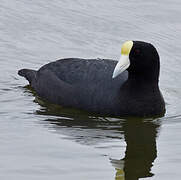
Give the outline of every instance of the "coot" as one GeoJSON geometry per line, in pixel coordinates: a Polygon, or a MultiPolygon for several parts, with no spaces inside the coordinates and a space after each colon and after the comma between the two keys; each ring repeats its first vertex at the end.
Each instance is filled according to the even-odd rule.
{"type": "Polygon", "coordinates": [[[38,70],[23,69],[19,70],[18,74],[26,78],[29,82],[32,88],[36,91],[37,95],[47,100],[52,103],[61,105],[62,106],[75,108],[102,115],[113,116],[132,116],[145,117],[160,116],[165,113],[165,103],[158,86],[160,65],[159,56],[154,46],[149,43],[138,41],[127,41],[122,45],[121,52],[121,56],[118,62],[114,60],[106,59],[90,59],[70,58],[58,60],[47,64],[43,66],[38,70]]]}

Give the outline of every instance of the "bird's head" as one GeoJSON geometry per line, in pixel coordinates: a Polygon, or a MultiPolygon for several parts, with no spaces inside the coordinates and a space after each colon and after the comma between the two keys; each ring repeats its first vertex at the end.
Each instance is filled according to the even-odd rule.
{"type": "Polygon", "coordinates": [[[121,56],[114,70],[112,77],[114,78],[118,76],[121,73],[126,70],[128,70],[130,76],[144,76],[149,78],[152,79],[158,80],[160,65],[159,60],[159,56],[156,49],[152,44],[140,41],[127,41],[122,45],[121,52],[121,56]]]}

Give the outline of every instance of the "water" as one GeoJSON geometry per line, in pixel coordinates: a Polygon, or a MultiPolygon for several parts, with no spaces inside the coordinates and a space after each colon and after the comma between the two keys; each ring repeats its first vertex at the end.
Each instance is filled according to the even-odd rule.
{"type": "Polygon", "coordinates": [[[181,45],[180,36],[181,28],[180,21],[181,13],[180,9],[181,5],[180,0],[148,1],[140,0],[136,1],[104,0],[100,1],[76,0],[72,1],[56,0],[49,1],[45,0],[30,1],[22,0],[0,0],[0,65],[1,69],[0,80],[0,178],[4,180],[16,179],[20,180],[49,179],[68,179],[91,180],[108,179],[130,180],[143,178],[165,180],[169,179],[179,180],[181,175],[180,169],[181,165],[181,144],[180,140],[181,134],[181,90],[181,74],[180,67],[181,45]],[[126,40],[141,40],[152,42],[158,49],[161,59],[161,65],[160,86],[165,99],[167,112],[165,116],[156,120],[120,119],[96,117],[91,117],[75,110],[61,109],[48,104],[40,103],[29,89],[24,87],[28,82],[16,74],[18,70],[25,67],[37,69],[42,65],[56,59],[67,57],[98,58],[109,58],[118,59],[120,55],[120,46],[126,40]]]}

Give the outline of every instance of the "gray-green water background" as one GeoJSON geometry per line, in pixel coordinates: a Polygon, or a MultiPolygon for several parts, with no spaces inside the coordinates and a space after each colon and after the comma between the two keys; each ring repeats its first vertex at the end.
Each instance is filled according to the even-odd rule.
{"type": "Polygon", "coordinates": [[[0,0],[0,180],[41,180],[73,179],[82,180],[104,180],[123,179],[123,168],[125,179],[130,180],[143,178],[161,180],[180,180],[181,176],[181,114],[180,110],[181,106],[181,24],[181,0],[152,1],[134,0],[68,0],[0,0]],[[130,120],[94,117],[64,109],[57,109],[49,105],[41,105],[34,101],[35,97],[30,90],[26,89],[27,81],[16,74],[18,70],[25,67],[36,69],[48,62],[61,58],[68,57],[97,58],[106,58],[119,59],[121,44],[126,40],[143,40],[153,43],[159,51],[161,62],[160,87],[166,102],[167,113],[164,117],[153,120],[130,120]]]}

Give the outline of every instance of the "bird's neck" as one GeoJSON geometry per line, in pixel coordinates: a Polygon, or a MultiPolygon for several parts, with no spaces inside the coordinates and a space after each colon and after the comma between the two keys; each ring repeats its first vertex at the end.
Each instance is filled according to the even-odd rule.
{"type": "Polygon", "coordinates": [[[149,71],[148,73],[142,73],[138,74],[137,72],[137,74],[131,73],[129,73],[128,78],[128,82],[134,86],[134,85],[136,86],[140,85],[141,86],[147,85],[146,86],[150,85],[154,86],[153,85],[157,87],[158,85],[158,80],[159,82],[158,78],[158,74],[157,76],[150,76],[150,75],[149,71]]]}
{"type": "Polygon", "coordinates": [[[149,77],[143,76],[129,76],[127,81],[125,85],[127,86],[127,90],[128,88],[132,93],[134,90],[135,94],[136,92],[139,93],[143,93],[141,92],[147,93],[154,92],[156,89],[156,91],[159,90],[158,81],[157,79],[153,79],[149,77]]]}

